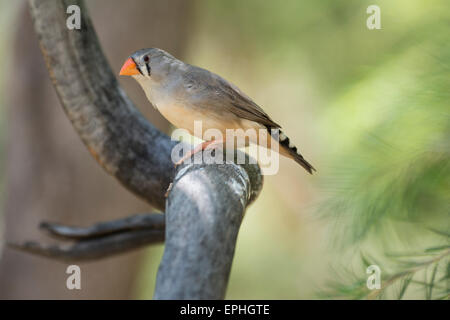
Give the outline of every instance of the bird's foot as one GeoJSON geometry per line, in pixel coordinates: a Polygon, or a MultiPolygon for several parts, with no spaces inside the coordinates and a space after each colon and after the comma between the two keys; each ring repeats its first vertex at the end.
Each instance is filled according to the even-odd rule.
{"type": "Polygon", "coordinates": [[[214,148],[223,143],[222,142],[221,140],[212,140],[210,141],[206,141],[198,145],[192,150],[186,153],[181,159],[177,161],[174,165],[175,168],[180,165],[186,160],[191,158],[191,157],[197,153],[202,151],[209,147],[210,148],[214,148]]]}
{"type": "Polygon", "coordinates": [[[164,195],[166,199],[168,197],[170,192],[172,189],[173,184],[172,181],[169,185],[169,187],[167,189],[165,194],[164,195]]]}

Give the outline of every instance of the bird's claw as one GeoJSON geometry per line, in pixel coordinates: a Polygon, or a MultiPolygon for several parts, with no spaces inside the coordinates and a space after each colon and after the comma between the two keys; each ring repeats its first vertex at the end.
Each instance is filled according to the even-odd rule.
{"type": "Polygon", "coordinates": [[[165,194],[164,195],[166,199],[168,197],[170,192],[172,189],[173,183],[170,183],[168,188],[167,189],[165,194]]]}

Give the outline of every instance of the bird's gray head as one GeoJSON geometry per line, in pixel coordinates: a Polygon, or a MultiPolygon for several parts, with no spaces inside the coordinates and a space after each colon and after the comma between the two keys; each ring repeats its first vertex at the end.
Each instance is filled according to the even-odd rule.
{"type": "Polygon", "coordinates": [[[157,48],[148,48],[146,49],[141,49],[133,53],[125,62],[120,72],[120,75],[129,75],[134,77],[139,83],[148,81],[146,80],[151,80],[151,82],[161,82],[166,79],[170,72],[172,72],[178,67],[182,65],[182,62],[178,60],[165,51],[157,48]]]}

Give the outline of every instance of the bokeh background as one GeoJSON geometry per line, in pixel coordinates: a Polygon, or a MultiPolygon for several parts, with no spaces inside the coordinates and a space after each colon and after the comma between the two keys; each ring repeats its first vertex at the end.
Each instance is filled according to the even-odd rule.
{"type": "MultiPolygon", "coordinates": [[[[131,52],[143,47],[160,47],[189,63],[214,71],[237,85],[260,105],[279,123],[305,156],[319,171],[311,177],[292,161],[281,159],[279,174],[265,177],[265,184],[259,199],[248,209],[240,232],[227,295],[228,299],[415,298],[448,299],[449,288],[450,176],[449,163],[450,141],[450,7],[447,0],[347,1],[237,1],[88,0],[87,4],[105,52],[114,70],[118,71],[123,61],[131,52]],[[377,264],[382,271],[383,291],[374,293],[366,288],[366,265],[377,264]],[[374,3],[381,8],[381,30],[368,30],[366,8],[374,3]]],[[[2,239],[15,240],[34,239],[50,242],[36,230],[41,219],[81,225],[151,210],[147,205],[128,193],[99,167],[84,148],[61,110],[43,64],[24,1],[0,0],[0,188],[2,239]]],[[[65,289],[66,265],[3,248],[0,260],[0,298],[151,298],[163,245],[93,263],[81,264],[83,289],[76,292],[65,289]]],[[[120,79],[125,89],[150,120],[167,133],[173,129],[151,108],[137,84],[130,79],[120,79]]]]}

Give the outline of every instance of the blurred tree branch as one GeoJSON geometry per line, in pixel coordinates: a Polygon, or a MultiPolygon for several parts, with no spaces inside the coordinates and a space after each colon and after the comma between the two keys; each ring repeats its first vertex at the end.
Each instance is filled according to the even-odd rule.
{"type": "Polygon", "coordinates": [[[164,216],[161,214],[144,214],[98,224],[86,228],[74,227],[50,223],[42,223],[41,228],[48,232],[52,237],[61,238],[64,240],[76,240],[75,244],[69,246],[49,245],[44,245],[33,241],[29,241],[19,244],[9,244],[13,247],[23,251],[67,262],[91,260],[97,259],[131,250],[146,245],[154,243],[163,242],[164,238],[164,216]]]}
{"type": "Polygon", "coordinates": [[[70,227],[54,223],[43,222],[40,226],[43,230],[47,231],[51,236],[69,240],[81,240],[98,238],[118,233],[143,229],[160,230],[164,230],[165,223],[163,214],[137,214],[139,215],[130,216],[125,218],[107,222],[98,223],[86,228],[74,227],[70,227]]]}
{"type": "Polygon", "coordinates": [[[92,155],[107,172],[115,177],[128,189],[145,200],[158,209],[164,209],[164,194],[175,173],[175,169],[171,164],[171,151],[176,142],[171,141],[169,137],[159,131],[142,116],[120,87],[102,51],[83,1],[29,1],[35,28],[40,40],[41,48],[52,81],[65,111],[77,132],[92,155]],[[73,4],[81,7],[81,30],[69,30],[66,26],[66,8],[73,4]]]}

